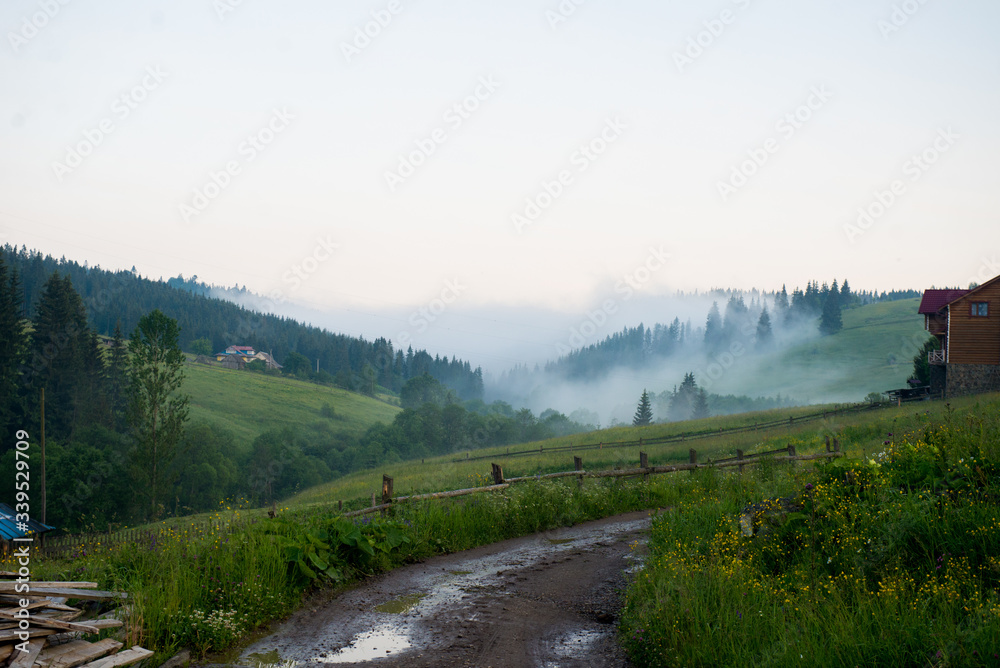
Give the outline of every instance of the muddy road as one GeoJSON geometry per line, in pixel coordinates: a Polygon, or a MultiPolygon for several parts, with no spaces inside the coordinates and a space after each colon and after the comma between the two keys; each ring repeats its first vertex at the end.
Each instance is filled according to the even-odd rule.
{"type": "Polygon", "coordinates": [[[448,668],[453,666],[574,668],[620,667],[629,665],[614,639],[621,592],[643,549],[650,522],[650,512],[643,511],[519,538],[429,560],[393,571],[326,600],[316,599],[294,614],[273,633],[245,649],[237,663],[247,665],[293,660],[300,664],[315,665],[448,668]]]}

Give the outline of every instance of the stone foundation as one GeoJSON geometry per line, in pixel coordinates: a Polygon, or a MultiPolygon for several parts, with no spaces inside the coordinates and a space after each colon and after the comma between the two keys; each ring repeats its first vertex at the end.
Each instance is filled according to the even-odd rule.
{"type": "MultiPolygon", "coordinates": [[[[948,397],[960,396],[979,393],[1000,391],[1000,365],[952,364],[947,364],[945,382],[948,397]]],[[[932,393],[933,389],[934,374],[932,366],[932,393]]]]}
{"type": "Polygon", "coordinates": [[[944,395],[946,388],[946,366],[942,364],[933,364],[929,366],[929,379],[930,393],[932,397],[939,397],[944,395]]]}

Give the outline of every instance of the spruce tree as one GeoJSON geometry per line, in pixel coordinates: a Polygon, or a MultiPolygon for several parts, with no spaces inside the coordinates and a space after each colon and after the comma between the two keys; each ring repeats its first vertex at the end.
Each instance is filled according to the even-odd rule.
{"type": "Polygon", "coordinates": [[[637,409],[633,419],[633,426],[646,426],[652,423],[652,413],[650,400],[647,391],[644,389],[637,407],[637,409]]]}
{"type": "Polygon", "coordinates": [[[853,305],[855,298],[851,291],[847,279],[845,279],[840,289],[840,302],[842,307],[849,307],[853,305]]]}
{"type": "Polygon", "coordinates": [[[756,335],[756,341],[755,345],[757,351],[765,351],[771,348],[773,341],[773,334],[770,317],[766,305],[765,306],[757,322],[756,335]]]}
{"type": "Polygon", "coordinates": [[[719,308],[717,302],[713,302],[712,306],[707,317],[704,338],[704,343],[709,352],[718,350],[721,346],[723,341],[723,324],[719,308]]]}
{"type": "Polygon", "coordinates": [[[781,292],[776,295],[774,305],[776,316],[783,316],[789,307],[789,299],[785,285],[783,284],[781,292]]]}
{"type": "Polygon", "coordinates": [[[840,294],[839,295],[836,279],[830,289],[823,307],[819,328],[821,333],[825,335],[831,335],[841,330],[843,326],[842,324],[840,294]]]}
{"type": "Polygon", "coordinates": [[[4,351],[0,358],[0,434],[6,435],[8,429],[19,414],[19,390],[20,368],[27,350],[28,340],[21,315],[22,308],[18,276],[13,267],[8,268],[1,253],[0,256],[0,350],[4,351]]]}
{"type": "Polygon", "coordinates": [[[693,372],[685,373],[684,379],[680,387],[675,390],[670,401],[669,411],[670,419],[674,421],[680,421],[689,419],[692,414],[696,395],[698,391],[693,372]]]}
{"type": "Polygon", "coordinates": [[[77,419],[86,412],[84,404],[94,399],[87,372],[91,362],[87,356],[93,354],[91,335],[82,301],[74,289],[68,275],[63,278],[55,271],[46,283],[37,307],[26,379],[29,390],[28,405],[37,405],[41,387],[46,389],[46,430],[51,437],[61,440],[69,437],[73,432],[77,419]]]}
{"type": "Polygon", "coordinates": [[[710,417],[710,412],[708,403],[706,390],[700,388],[695,394],[692,409],[692,419],[698,419],[710,417]]]}

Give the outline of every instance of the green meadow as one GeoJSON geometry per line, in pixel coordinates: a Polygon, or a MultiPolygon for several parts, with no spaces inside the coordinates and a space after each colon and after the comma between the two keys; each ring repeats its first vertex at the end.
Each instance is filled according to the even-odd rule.
{"type": "Polygon", "coordinates": [[[722,377],[711,391],[722,394],[731,391],[741,395],[745,391],[735,383],[745,384],[750,377],[762,387],[782,387],[782,394],[804,402],[821,401],[859,401],[869,393],[904,387],[913,370],[912,359],[929,336],[924,330],[923,317],[917,313],[919,299],[909,299],[872,304],[842,311],[843,329],[833,336],[820,337],[770,355],[736,362],[735,373],[722,377]]]}
{"type": "Polygon", "coordinates": [[[182,389],[190,396],[190,422],[204,422],[223,427],[236,435],[239,441],[248,444],[264,430],[297,427],[325,419],[324,406],[331,406],[337,430],[352,435],[359,435],[376,422],[390,423],[401,409],[385,401],[337,388],[280,376],[274,376],[194,363],[190,355],[184,369],[186,375],[182,389]]]}

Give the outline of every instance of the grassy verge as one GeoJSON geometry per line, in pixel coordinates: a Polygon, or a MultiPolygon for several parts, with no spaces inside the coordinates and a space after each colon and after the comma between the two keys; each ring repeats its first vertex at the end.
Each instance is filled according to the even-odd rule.
{"type": "MultiPolygon", "coordinates": [[[[820,480],[809,466],[786,470],[772,464],[750,469],[742,476],[710,471],[654,476],[648,486],[640,481],[587,480],[581,490],[574,481],[518,484],[503,492],[399,506],[390,518],[347,520],[337,516],[333,506],[301,498],[287,503],[276,519],[267,519],[261,510],[225,510],[213,515],[229,524],[206,527],[201,516],[161,524],[169,534],[148,544],[91,547],[85,556],[70,561],[33,563],[33,578],[93,580],[102,587],[127,591],[133,600],[128,628],[162,660],[184,646],[200,654],[226,649],[264,623],[293,611],[314,584],[338,586],[422,558],[638,509],[671,506],[679,510],[656,519],[649,566],[630,592],[624,639],[639,665],[690,664],[790,663],[798,650],[827,651],[821,639],[836,631],[840,643],[850,640],[873,609],[849,612],[889,581],[908,586],[890,566],[921,568],[935,576],[939,556],[957,579],[968,561],[969,577],[953,592],[976,604],[983,620],[996,620],[995,581],[982,581],[984,564],[1000,573],[1000,562],[967,560],[996,537],[995,495],[988,484],[983,497],[923,493],[919,483],[906,495],[894,492],[897,478],[885,477],[895,464],[884,458],[880,466],[856,466],[853,487],[836,486],[846,472],[829,469],[820,480]],[[914,518],[919,510],[925,519],[967,513],[953,526],[986,543],[966,545],[940,537],[933,526],[918,536],[923,551],[912,562],[899,560],[893,551],[867,553],[867,540],[899,550],[896,534],[878,534],[898,512],[914,518]],[[741,540],[736,517],[745,504],[779,496],[809,499],[813,509],[766,543],[741,540]],[[739,623],[755,610],[752,644],[739,623]],[[980,599],[974,599],[970,583],[979,583],[980,599]],[[815,485],[807,496],[805,482],[815,485]]],[[[976,458],[990,462],[1000,438],[996,415],[1000,399],[993,398],[988,409],[974,409],[975,399],[957,402],[960,418],[938,403],[913,405],[757,435],[746,450],[768,450],[795,442],[801,455],[822,449],[825,434],[835,433],[852,454],[871,456],[885,448],[884,440],[919,444],[919,434],[938,434],[933,425],[986,415],[960,433],[993,443],[976,458]]],[[[394,466],[397,494],[488,484],[486,463],[438,460],[394,466]]],[[[967,641],[986,643],[982,624],[972,624],[953,605],[949,616],[921,637],[941,652],[954,652],[960,622],[967,641]]],[[[381,470],[345,478],[324,489],[327,498],[364,499],[380,484],[381,470]]],[[[507,476],[569,467],[572,453],[559,453],[556,459],[541,451],[538,456],[504,462],[507,476]]],[[[638,461],[638,448],[634,451],[587,451],[584,462],[591,469],[638,461]]],[[[686,458],[687,444],[649,451],[652,464],[686,458]]],[[[869,644],[907,627],[870,622],[869,644]]],[[[935,471],[929,442],[925,441],[911,469],[935,471]]],[[[965,466],[967,445],[953,446],[945,444],[949,466],[965,466]]],[[[698,445],[699,452],[729,455],[734,442],[721,438],[711,446],[698,445]]],[[[892,662],[875,653],[857,661],[861,665],[892,662]]],[[[904,616],[911,621],[936,609],[930,604],[904,616]]],[[[941,592],[947,581],[915,580],[921,587],[937,581],[941,592]]],[[[840,657],[858,656],[837,645],[840,657]]]]}
{"type": "Polygon", "coordinates": [[[1000,655],[1000,559],[1000,402],[995,397],[982,405],[969,406],[908,431],[882,432],[878,449],[870,449],[867,457],[801,470],[766,467],[743,477],[704,472],[680,481],[678,509],[654,520],[647,566],[629,589],[621,630],[623,641],[637,665],[830,665],[902,666],[995,665],[1000,655]],[[749,503],[762,504],[756,518],[763,523],[754,536],[744,535],[739,515],[749,503]],[[785,510],[778,510],[777,498],[786,498],[785,510]]]}
{"type": "MultiPolygon", "coordinates": [[[[313,586],[338,586],[440,553],[448,553],[556,527],[663,504],[672,485],[661,477],[651,486],[637,481],[588,481],[581,490],[574,481],[530,482],[493,494],[401,506],[389,517],[343,518],[331,512],[289,511],[272,520],[240,519],[221,529],[174,525],[167,536],[148,543],[96,547],[86,556],[71,561],[35,563],[33,578],[97,581],[101,587],[128,592],[131,599],[127,630],[137,643],[155,651],[157,664],[185,646],[199,655],[227,650],[263,624],[286,615],[299,605],[305,592],[313,586]]],[[[13,563],[0,563],[0,567],[16,567],[13,563]]]]}

